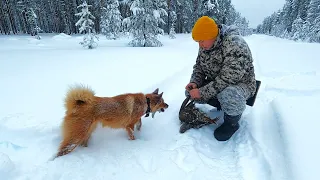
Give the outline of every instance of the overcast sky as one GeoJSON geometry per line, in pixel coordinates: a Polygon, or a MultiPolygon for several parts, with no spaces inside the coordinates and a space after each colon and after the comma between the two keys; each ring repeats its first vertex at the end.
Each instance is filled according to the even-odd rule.
{"type": "Polygon", "coordinates": [[[254,28],[262,22],[264,18],[272,14],[273,12],[278,10],[284,6],[285,0],[232,0],[232,4],[235,6],[236,10],[242,14],[249,22],[249,27],[253,27],[254,28]]]}

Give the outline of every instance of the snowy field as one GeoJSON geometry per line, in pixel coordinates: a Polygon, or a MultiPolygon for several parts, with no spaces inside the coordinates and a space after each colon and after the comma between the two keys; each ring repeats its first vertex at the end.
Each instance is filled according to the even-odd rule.
{"type": "MultiPolygon", "coordinates": [[[[100,179],[121,180],[125,179],[140,180],[162,180],[166,179],[205,180],[319,180],[320,145],[319,136],[320,121],[318,104],[320,100],[320,63],[319,58],[320,44],[311,44],[290,41],[262,35],[253,35],[245,38],[252,50],[257,79],[261,80],[262,84],[254,107],[247,106],[241,121],[241,129],[227,142],[219,142],[214,139],[213,130],[217,127],[213,125],[196,130],[192,129],[183,134],[179,134],[179,126],[178,113],[181,103],[184,99],[184,87],[188,83],[197,52],[198,47],[189,34],[177,35],[177,39],[172,40],[165,36],[160,38],[165,46],[149,48],[128,47],[127,43],[131,40],[125,38],[115,41],[107,40],[101,35],[98,48],[92,50],[84,49],[80,44],[81,36],[55,35],[43,35],[40,41],[28,36],[0,36],[0,80],[1,84],[0,119],[0,180],[25,180],[100,179]],[[93,88],[98,96],[112,96],[128,92],[150,92],[157,88],[164,93],[163,97],[170,106],[165,113],[156,114],[155,118],[143,118],[141,132],[136,132],[136,141],[128,141],[125,130],[116,130],[100,127],[94,132],[87,148],[80,147],[70,154],[51,161],[49,160],[56,152],[61,139],[60,126],[64,113],[63,100],[69,85],[83,83],[93,88]]],[[[209,106],[202,106],[213,116],[222,115],[209,106]]]]}

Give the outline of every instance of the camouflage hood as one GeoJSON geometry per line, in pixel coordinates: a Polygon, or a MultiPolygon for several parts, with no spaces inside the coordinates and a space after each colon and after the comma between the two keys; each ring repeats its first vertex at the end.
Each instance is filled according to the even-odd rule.
{"type": "Polygon", "coordinates": [[[219,33],[217,37],[217,39],[211,48],[208,50],[206,51],[211,51],[217,48],[219,48],[219,45],[220,47],[223,39],[223,37],[227,36],[236,35],[240,35],[240,33],[237,27],[235,26],[227,26],[223,24],[218,26],[219,28],[219,33]]]}
{"type": "Polygon", "coordinates": [[[237,27],[235,26],[228,26],[221,24],[223,25],[219,25],[220,33],[222,35],[240,35],[240,33],[237,27]]]}

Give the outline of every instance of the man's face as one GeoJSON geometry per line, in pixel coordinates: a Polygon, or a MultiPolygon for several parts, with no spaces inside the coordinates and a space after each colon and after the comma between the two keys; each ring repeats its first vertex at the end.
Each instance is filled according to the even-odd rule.
{"type": "Polygon", "coordinates": [[[209,50],[213,45],[215,41],[215,39],[210,39],[212,40],[202,40],[198,41],[200,47],[206,50],[209,50]]]}

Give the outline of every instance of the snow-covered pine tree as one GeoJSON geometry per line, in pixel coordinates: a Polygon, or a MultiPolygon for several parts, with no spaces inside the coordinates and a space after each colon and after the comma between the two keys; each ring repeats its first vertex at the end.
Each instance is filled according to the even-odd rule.
{"type": "Polygon", "coordinates": [[[105,7],[102,8],[101,23],[100,25],[102,34],[106,36],[107,39],[118,39],[121,31],[122,17],[119,10],[119,4],[118,0],[107,0],[106,3],[105,7]]]}
{"type": "Polygon", "coordinates": [[[161,16],[168,14],[163,7],[165,5],[165,1],[161,0],[134,0],[130,7],[131,12],[132,10],[133,15],[124,19],[123,23],[128,27],[129,33],[133,36],[133,40],[129,42],[129,45],[134,46],[145,47],[149,47],[162,46],[163,44],[158,40],[157,36],[164,33],[164,30],[159,27],[160,24],[164,24],[164,21],[161,16]]]}
{"type": "Polygon", "coordinates": [[[85,35],[83,41],[79,43],[85,47],[87,47],[90,49],[97,47],[97,43],[95,41],[96,38],[98,41],[98,37],[96,36],[94,28],[93,29],[94,23],[92,19],[96,18],[90,13],[89,8],[92,5],[88,5],[86,1],[84,0],[82,4],[77,7],[80,8],[81,8],[81,12],[75,14],[76,16],[80,16],[80,18],[76,23],[75,25],[80,27],[79,28],[80,33],[85,33],[85,35]]]}
{"type": "Polygon", "coordinates": [[[301,33],[303,38],[302,40],[309,42],[310,40],[310,35],[309,37],[311,25],[308,21],[304,21],[303,24],[302,31],[301,33]]]}
{"type": "Polygon", "coordinates": [[[285,30],[286,34],[289,32],[291,32],[292,24],[294,20],[292,15],[293,13],[293,0],[286,0],[286,2],[283,9],[284,13],[284,18],[283,20],[285,21],[281,22],[285,25],[285,30]]]}
{"type": "Polygon", "coordinates": [[[176,32],[175,31],[175,27],[177,19],[177,15],[175,11],[176,7],[175,2],[174,4],[174,0],[169,0],[167,1],[168,5],[168,11],[167,9],[168,15],[168,21],[167,19],[168,26],[168,30],[169,38],[174,39],[175,37],[176,32]]]}
{"type": "Polygon", "coordinates": [[[320,44],[320,0],[311,0],[307,14],[307,20],[310,25],[310,31],[308,35],[310,39],[308,40],[311,42],[319,42],[320,44]]]}
{"type": "Polygon", "coordinates": [[[247,20],[245,19],[247,18],[242,17],[240,13],[236,13],[237,15],[236,14],[236,19],[234,23],[232,24],[236,26],[239,32],[242,36],[246,36],[251,35],[252,32],[250,31],[248,26],[249,24],[247,20]]]}
{"type": "Polygon", "coordinates": [[[67,16],[67,11],[66,13],[67,7],[67,3],[66,5],[67,0],[59,0],[60,4],[60,9],[61,15],[60,20],[61,18],[61,24],[62,28],[60,29],[63,29],[63,32],[70,35],[71,33],[71,32],[67,16]]]}
{"type": "Polygon", "coordinates": [[[101,21],[102,12],[102,8],[104,4],[105,0],[87,0],[90,5],[92,5],[92,8],[91,6],[90,10],[92,14],[95,18],[94,20],[93,18],[95,32],[98,34],[101,33],[100,23],[101,21]]]}
{"type": "Polygon", "coordinates": [[[231,25],[232,23],[230,21],[231,18],[230,17],[232,12],[231,11],[233,10],[231,2],[231,0],[216,0],[216,4],[219,4],[217,5],[218,9],[219,15],[218,14],[220,23],[228,25],[231,25]]]}
{"type": "Polygon", "coordinates": [[[278,13],[274,12],[271,16],[271,26],[275,28],[272,28],[270,34],[276,36],[277,32],[276,31],[277,29],[276,28],[278,24],[277,20],[279,15],[278,13]]]}
{"type": "Polygon", "coordinates": [[[175,30],[175,26],[177,18],[177,16],[175,12],[176,11],[172,11],[170,12],[171,20],[171,25],[169,33],[169,38],[173,39],[177,38],[175,37],[176,33],[175,30]]]}
{"type": "Polygon", "coordinates": [[[229,9],[227,9],[226,13],[227,17],[225,23],[226,25],[230,25],[234,24],[235,20],[236,22],[237,16],[237,11],[236,11],[234,6],[231,4],[230,3],[229,9]]]}
{"type": "Polygon", "coordinates": [[[27,20],[30,26],[31,30],[31,34],[33,37],[34,35],[36,39],[40,40],[41,39],[41,35],[40,37],[39,33],[41,30],[39,26],[38,25],[38,18],[33,9],[34,8],[29,8],[26,13],[27,20]]]}
{"type": "Polygon", "coordinates": [[[299,12],[299,7],[301,0],[292,0],[292,5],[291,3],[292,9],[292,11],[290,17],[291,15],[292,20],[291,24],[293,24],[293,23],[297,18],[298,20],[299,12]]]}
{"type": "Polygon", "coordinates": [[[182,33],[190,33],[194,24],[194,23],[197,18],[198,17],[194,17],[193,7],[193,3],[192,0],[177,0],[177,12],[176,10],[177,18],[177,32],[182,33]]]}
{"type": "Polygon", "coordinates": [[[216,0],[206,0],[202,1],[202,10],[201,14],[207,16],[212,17],[216,20],[218,19],[217,16],[219,13],[218,4],[216,0]]]}
{"type": "Polygon", "coordinates": [[[309,5],[308,8],[307,15],[307,19],[310,23],[314,21],[319,15],[320,17],[320,0],[311,0],[309,5]]]}
{"type": "Polygon", "coordinates": [[[314,26],[312,30],[313,34],[313,41],[316,42],[320,43],[320,16],[319,16],[315,19],[314,24],[314,26]]]}
{"type": "Polygon", "coordinates": [[[292,5],[293,11],[291,15],[294,20],[292,23],[292,28],[290,34],[290,38],[294,40],[303,40],[307,39],[307,32],[309,32],[309,23],[306,23],[307,15],[307,9],[308,5],[310,2],[310,0],[293,0],[292,5]]]}
{"type": "Polygon", "coordinates": [[[279,11],[274,14],[273,25],[272,33],[274,36],[283,38],[284,33],[286,30],[286,25],[282,22],[284,22],[284,16],[285,14],[283,10],[277,10],[279,11]]]}
{"type": "Polygon", "coordinates": [[[36,7],[35,3],[34,2],[29,0],[24,0],[26,1],[18,1],[18,6],[21,12],[25,18],[25,21],[27,29],[30,32],[31,36],[35,36],[36,39],[40,40],[41,38],[39,34],[39,33],[41,30],[39,26],[38,25],[38,18],[34,10],[36,7]]]}
{"type": "Polygon", "coordinates": [[[300,0],[299,9],[299,17],[304,21],[306,21],[307,17],[307,13],[309,4],[310,4],[310,0],[300,0]]]}
{"type": "Polygon", "coordinates": [[[292,26],[291,37],[291,39],[296,41],[299,40],[303,40],[304,38],[302,33],[303,31],[303,27],[304,21],[299,17],[293,22],[292,26]]]}

